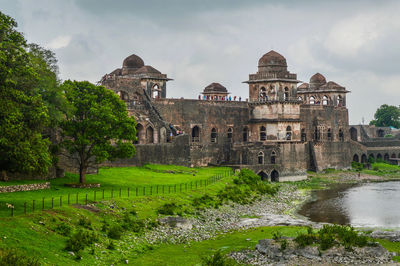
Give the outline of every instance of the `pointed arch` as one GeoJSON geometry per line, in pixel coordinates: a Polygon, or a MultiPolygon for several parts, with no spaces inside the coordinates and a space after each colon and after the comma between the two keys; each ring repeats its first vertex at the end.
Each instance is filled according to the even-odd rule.
{"type": "Polygon", "coordinates": [[[258,154],[257,159],[258,157],[258,164],[264,164],[264,154],[261,150],[258,154]]]}
{"type": "Polygon", "coordinates": [[[198,126],[194,126],[192,129],[192,142],[200,142],[200,128],[198,126]]]}
{"type": "Polygon", "coordinates": [[[274,169],[271,173],[271,182],[279,182],[279,173],[278,171],[274,169]]]}

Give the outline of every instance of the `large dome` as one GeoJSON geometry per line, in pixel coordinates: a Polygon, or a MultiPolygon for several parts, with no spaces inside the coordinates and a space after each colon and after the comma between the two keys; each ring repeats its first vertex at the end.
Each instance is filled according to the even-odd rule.
{"type": "Polygon", "coordinates": [[[326,79],[322,74],[318,73],[314,74],[310,79],[310,85],[311,83],[314,84],[326,84],[326,79]]]}
{"type": "Polygon", "coordinates": [[[215,92],[222,93],[227,93],[227,89],[219,83],[211,83],[211,84],[206,87],[205,86],[204,92],[212,93],[211,92],[217,93],[215,92]]]}
{"type": "Polygon", "coordinates": [[[129,56],[123,61],[123,67],[126,68],[140,68],[144,66],[144,61],[138,56],[134,54],[133,54],[129,56]]]}
{"type": "Polygon", "coordinates": [[[258,65],[259,67],[272,66],[282,66],[287,67],[287,63],[285,58],[280,54],[272,50],[262,56],[259,60],[258,65]]]}

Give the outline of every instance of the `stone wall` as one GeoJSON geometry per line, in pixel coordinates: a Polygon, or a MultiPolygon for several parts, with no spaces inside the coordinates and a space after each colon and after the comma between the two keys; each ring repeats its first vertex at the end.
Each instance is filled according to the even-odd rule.
{"type": "Polygon", "coordinates": [[[44,182],[46,183],[30,184],[18,185],[4,186],[0,186],[0,193],[16,192],[21,191],[28,191],[46,189],[50,189],[50,183],[48,182],[44,182]]]}

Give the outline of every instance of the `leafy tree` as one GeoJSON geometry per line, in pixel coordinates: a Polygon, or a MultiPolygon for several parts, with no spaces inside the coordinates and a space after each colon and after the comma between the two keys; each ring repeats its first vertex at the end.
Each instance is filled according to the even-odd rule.
{"type": "Polygon", "coordinates": [[[88,168],[106,160],[113,160],[117,158],[127,158],[132,157],[135,153],[135,149],[132,142],[136,140],[136,123],[134,119],[128,115],[125,104],[116,94],[102,86],[96,86],[86,81],[81,82],[73,81],[65,81],[61,88],[64,90],[67,101],[71,106],[71,111],[65,114],[65,119],[61,124],[61,133],[63,140],[62,144],[68,152],[70,158],[76,161],[79,166],[80,183],[84,183],[86,173],[88,168]]]}
{"type": "Polygon", "coordinates": [[[51,163],[51,158],[48,151],[49,140],[43,138],[41,133],[46,125],[48,125],[48,111],[42,100],[41,96],[37,94],[35,89],[38,85],[39,75],[32,66],[29,54],[26,52],[27,44],[22,34],[16,30],[17,24],[12,18],[0,12],[0,155],[0,169],[4,177],[6,177],[6,172],[46,173],[51,163]]]}
{"type": "Polygon", "coordinates": [[[370,125],[373,125],[383,127],[387,127],[391,126],[396,128],[400,128],[400,107],[394,106],[392,106],[384,104],[379,107],[374,115],[375,119],[370,122],[370,125]]]}

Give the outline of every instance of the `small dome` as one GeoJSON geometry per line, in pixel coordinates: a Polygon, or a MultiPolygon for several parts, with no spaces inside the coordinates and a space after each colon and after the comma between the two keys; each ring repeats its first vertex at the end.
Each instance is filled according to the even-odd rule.
{"type": "Polygon", "coordinates": [[[309,88],[309,84],[307,83],[303,83],[297,88],[300,90],[305,90],[309,88]]]}
{"type": "Polygon", "coordinates": [[[124,59],[123,63],[123,67],[130,68],[139,68],[144,66],[144,61],[138,56],[134,54],[131,55],[124,59]]]}
{"type": "Polygon", "coordinates": [[[161,72],[151,66],[144,66],[142,67],[137,70],[136,70],[134,74],[151,74],[149,73],[161,74],[161,72]]]}
{"type": "Polygon", "coordinates": [[[206,87],[205,86],[204,92],[216,92],[227,93],[227,89],[225,87],[218,83],[211,83],[211,84],[206,87]]]}
{"type": "Polygon", "coordinates": [[[322,74],[318,73],[314,74],[310,79],[310,83],[315,84],[326,84],[326,79],[322,74]]]}
{"type": "Polygon", "coordinates": [[[114,75],[118,76],[121,75],[121,70],[122,69],[118,68],[116,69],[109,74],[114,75]]]}
{"type": "Polygon", "coordinates": [[[259,60],[258,65],[259,67],[268,66],[283,66],[287,67],[287,63],[285,58],[280,54],[272,50],[262,56],[259,60]]]}

